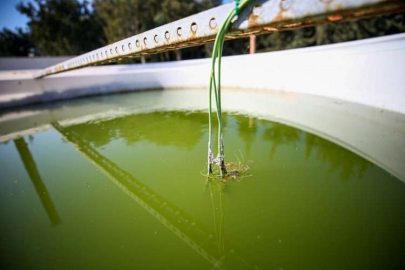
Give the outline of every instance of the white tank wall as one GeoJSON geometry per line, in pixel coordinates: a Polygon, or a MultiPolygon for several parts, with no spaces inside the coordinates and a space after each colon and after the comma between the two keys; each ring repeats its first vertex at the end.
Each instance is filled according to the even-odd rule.
{"type": "MultiPolygon", "coordinates": [[[[223,58],[222,86],[229,88],[261,89],[309,94],[334,98],[367,105],[405,114],[405,34],[396,35],[360,41],[277,52],[223,58]]],[[[55,75],[36,80],[32,79],[32,71],[18,71],[0,72],[0,108],[26,104],[34,102],[71,98],[85,95],[162,88],[207,88],[209,76],[210,59],[140,65],[121,65],[92,67],[55,75]]]]}
{"type": "Polygon", "coordinates": [[[62,56],[60,57],[0,57],[0,70],[18,70],[37,69],[41,69],[57,64],[61,62],[66,61],[74,57],[75,56],[62,56]]]}

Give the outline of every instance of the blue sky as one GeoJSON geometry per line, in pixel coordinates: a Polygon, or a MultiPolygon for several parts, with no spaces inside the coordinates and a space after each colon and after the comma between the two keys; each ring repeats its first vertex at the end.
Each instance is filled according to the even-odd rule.
{"type": "Polygon", "coordinates": [[[27,2],[30,0],[23,0],[25,1],[17,0],[0,0],[0,29],[2,29],[6,27],[13,30],[17,27],[25,28],[27,24],[28,20],[28,18],[22,15],[16,10],[15,6],[20,2],[27,2]]]}
{"type": "MultiPolygon", "coordinates": [[[[24,30],[27,26],[28,18],[22,15],[16,10],[15,6],[20,2],[29,2],[33,0],[0,0],[0,30],[4,28],[5,27],[14,30],[18,27],[24,28],[24,30]]],[[[233,2],[233,0],[223,0],[223,3],[226,3],[233,2]]]]}

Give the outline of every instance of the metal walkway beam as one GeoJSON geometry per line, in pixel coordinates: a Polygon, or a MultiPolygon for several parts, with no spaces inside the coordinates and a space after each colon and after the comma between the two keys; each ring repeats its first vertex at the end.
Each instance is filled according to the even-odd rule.
{"type": "MultiPolygon", "coordinates": [[[[401,0],[308,0],[304,1],[298,0],[257,0],[242,12],[239,19],[235,23],[225,38],[232,39],[242,38],[247,36],[293,29],[333,22],[337,22],[388,13],[405,11],[405,1],[401,0]]],[[[234,7],[233,3],[208,10],[125,39],[95,50],[42,70],[35,74],[34,78],[40,78],[49,75],[79,68],[117,61],[129,57],[135,57],[188,47],[196,46],[211,42],[215,39],[219,27],[234,7]]]]}

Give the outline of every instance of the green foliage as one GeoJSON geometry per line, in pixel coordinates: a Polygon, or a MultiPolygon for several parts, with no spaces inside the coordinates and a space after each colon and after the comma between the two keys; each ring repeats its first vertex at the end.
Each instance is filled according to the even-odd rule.
{"type": "Polygon", "coordinates": [[[152,19],[156,9],[156,0],[145,1],[137,0],[94,0],[93,8],[95,13],[102,19],[104,33],[105,33],[108,43],[111,43],[147,30],[154,27],[152,19]]]}
{"type": "MultiPolygon", "coordinates": [[[[211,8],[220,4],[222,0],[93,0],[92,8],[87,0],[35,0],[31,2],[22,2],[16,6],[18,10],[29,18],[28,29],[27,33],[20,29],[13,31],[6,29],[0,30],[0,56],[25,56],[32,51],[37,55],[78,55],[116,41],[211,8]]],[[[257,52],[263,52],[334,43],[405,32],[405,13],[401,13],[348,22],[325,25],[258,36],[257,41],[257,52]]],[[[183,49],[179,51],[162,53],[148,57],[148,61],[163,61],[181,59],[193,59],[211,56],[212,44],[193,48],[183,49]]],[[[248,39],[226,41],[223,53],[225,55],[243,54],[249,52],[249,44],[248,39]]]]}
{"type": "MultiPolygon", "coordinates": [[[[180,19],[192,15],[220,4],[221,0],[205,0],[201,1],[193,0],[150,0],[146,1],[142,0],[94,0],[94,12],[102,19],[104,32],[107,38],[109,44],[128,37],[180,19]]],[[[180,58],[185,59],[207,57],[207,51],[202,47],[198,47],[180,51],[176,53],[165,53],[148,57],[148,61],[159,61],[172,60],[180,58]]]]}
{"type": "Polygon", "coordinates": [[[41,55],[78,55],[97,48],[105,43],[104,35],[101,24],[94,13],[89,10],[87,1],[80,2],[76,0],[35,0],[35,3],[27,2],[29,3],[22,2],[17,5],[17,10],[29,18],[30,39],[34,45],[36,54],[41,55]]]}
{"type": "Polygon", "coordinates": [[[4,28],[0,33],[0,56],[4,57],[5,56],[27,56],[32,48],[32,45],[29,40],[29,34],[25,32],[21,29],[17,29],[17,32],[14,32],[8,29],[4,28]]]}
{"type": "Polygon", "coordinates": [[[122,39],[154,28],[197,13],[219,4],[218,0],[213,1],[203,0],[205,1],[187,0],[150,0],[146,1],[142,0],[94,0],[93,8],[95,13],[103,20],[103,28],[106,36],[109,43],[115,42],[122,39]]]}
{"type": "Polygon", "coordinates": [[[259,52],[298,48],[319,45],[330,44],[348,41],[351,41],[380,36],[400,33],[405,32],[405,13],[400,13],[396,14],[393,14],[369,18],[365,18],[360,20],[322,25],[289,31],[279,32],[267,35],[257,36],[257,49],[259,52]]]}

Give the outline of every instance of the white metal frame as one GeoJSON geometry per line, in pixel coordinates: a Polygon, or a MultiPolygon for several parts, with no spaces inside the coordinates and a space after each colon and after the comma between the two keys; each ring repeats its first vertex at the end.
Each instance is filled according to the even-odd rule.
{"type": "MultiPolygon", "coordinates": [[[[405,10],[405,1],[398,0],[277,0],[257,0],[241,14],[226,38],[233,39],[254,35],[292,29],[312,25],[354,19],[372,15],[405,10]]],[[[83,67],[97,65],[120,60],[127,57],[135,57],[199,45],[213,41],[219,27],[234,7],[232,3],[208,10],[197,14],[130,37],[44,69],[36,73],[34,77],[39,78],[49,75],[83,67]]]]}

